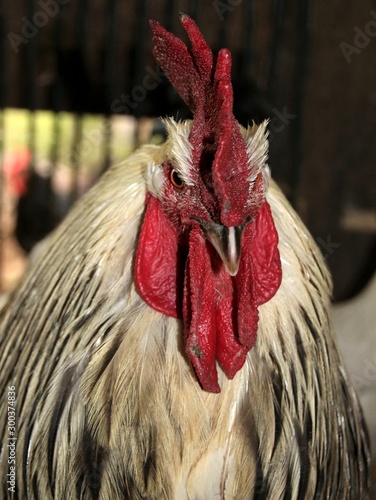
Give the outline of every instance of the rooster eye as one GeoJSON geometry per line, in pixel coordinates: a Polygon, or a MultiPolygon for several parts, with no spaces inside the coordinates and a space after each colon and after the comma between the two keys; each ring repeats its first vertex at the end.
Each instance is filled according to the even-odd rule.
{"type": "Polygon", "coordinates": [[[183,181],[176,170],[172,169],[170,173],[170,180],[174,187],[178,189],[182,189],[184,187],[184,183],[183,181]]]}

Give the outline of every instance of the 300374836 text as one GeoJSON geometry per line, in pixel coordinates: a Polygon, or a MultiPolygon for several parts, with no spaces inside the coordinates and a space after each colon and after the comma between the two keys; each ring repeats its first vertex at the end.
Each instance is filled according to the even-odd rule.
{"type": "Polygon", "coordinates": [[[7,420],[8,428],[8,445],[7,443],[8,451],[8,462],[9,468],[7,476],[7,480],[8,490],[14,493],[16,492],[16,443],[17,439],[16,432],[16,391],[15,386],[8,386],[8,411],[7,415],[8,421],[7,420]]]}

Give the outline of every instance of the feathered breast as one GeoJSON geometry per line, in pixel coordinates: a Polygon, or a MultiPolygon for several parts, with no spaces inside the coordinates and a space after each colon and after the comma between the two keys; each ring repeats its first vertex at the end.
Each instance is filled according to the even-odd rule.
{"type": "MultiPolygon", "coordinates": [[[[73,211],[53,237],[50,246],[8,302],[1,319],[1,387],[4,394],[8,385],[14,385],[17,393],[17,490],[19,498],[205,498],[282,498],[289,492],[291,498],[355,498],[355,492],[365,492],[367,461],[367,446],[356,397],[348,384],[333,343],[328,316],[330,281],[318,249],[273,182],[267,195],[279,236],[283,278],[278,294],[259,308],[260,318],[257,344],[247,357],[245,365],[230,381],[219,368],[220,394],[211,394],[201,390],[183,349],[181,321],[166,316],[148,307],[139,296],[133,282],[133,261],[144,208],[145,188],[144,178],[149,164],[163,161],[163,148],[147,147],[107,173],[100,182],[73,211]]],[[[0,421],[2,441],[1,464],[2,478],[7,475],[6,408],[2,404],[0,421]]],[[[3,497],[10,496],[3,481],[3,497]]]]}

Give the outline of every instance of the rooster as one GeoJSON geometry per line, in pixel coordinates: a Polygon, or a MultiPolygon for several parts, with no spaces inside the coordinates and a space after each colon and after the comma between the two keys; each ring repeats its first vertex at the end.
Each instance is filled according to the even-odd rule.
{"type": "Polygon", "coordinates": [[[48,248],[4,306],[1,319],[1,468],[3,497],[27,498],[176,499],[323,499],[367,499],[369,450],[359,402],[344,370],[333,339],[329,314],[331,282],[319,250],[277,186],[269,180],[267,123],[241,128],[232,114],[231,55],[225,48],[215,58],[192,19],[182,14],[181,21],[191,42],[190,48],[156,22],[152,22],[155,58],[195,116],[192,121],[165,120],[168,137],[163,146],[145,146],[119,165],[112,166],[76,206],[54,234],[48,248]],[[16,398],[16,441],[9,440],[7,393],[16,398]]]}

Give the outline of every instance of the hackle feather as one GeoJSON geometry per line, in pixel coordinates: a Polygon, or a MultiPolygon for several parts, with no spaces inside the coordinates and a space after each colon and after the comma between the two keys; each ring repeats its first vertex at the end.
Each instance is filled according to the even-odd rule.
{"type": "MultiPolygon", "coordinates": [[[[17,395],[16,498],[179,499],[321,498],[342,499],[367,498],[367,440],[357,399],[337,354],[328,317],[331,283],[323,258],[311,237],[273,181],[267,194],[278,233],[283,275],[282,283],[274,298],[260,307],[257,345],[249,352],[244,366],[231,381],[218,368],[221,393],[216,395],[202,390],[183,350],[181,321],[164,315],[150,308],[138,295],[133,278],[133,261],[144,208],[146,186],[162,187],[150,179],[171,153],[171,144],[145,147],[121,164],[111,168],[75,208],[54,235],[48,248],[11,296],[1,315],[1,387],[3,396],[10,385],[15,385],[17,395]]],[[[2,404],[0,416],[1,453],[0,460],[1,477],[6,478],[8,466],[6,405],[2,404]]],[[[249,131],[242,130],[243,136],[258,142],[252,144],[260,169],[265,168],[265,135],[255,126],[249,131]]],[[[4,479],[1,498],[12,498],[4,479]]],[[[189,134],[189,123],[182,126],[189,134]]]]}

